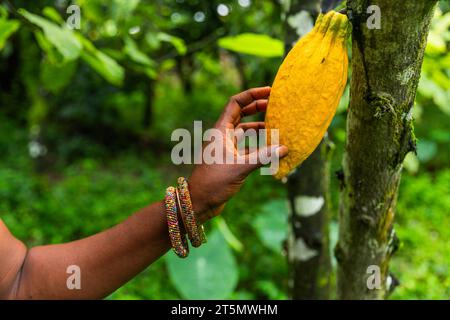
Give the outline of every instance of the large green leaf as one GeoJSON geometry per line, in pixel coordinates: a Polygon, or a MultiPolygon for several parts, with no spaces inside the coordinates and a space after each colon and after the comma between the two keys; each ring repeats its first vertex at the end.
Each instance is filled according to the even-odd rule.
{"type": "Polygon", "coordinates": [[[283,200],[273,200],[266,203],[263,207],[261,212],[257,216],[255,220],[254,226],[260,239],[266,247],[276,252],[281,252],[282,246],[282,242],[286,239],[288,226],[287,217],[288,209],[286,200],[283,200]]]}
{"type": "Polygon", "coordinates": [[[82,47],[82,45],[73,32],[69,29],[65,27],[61,27],[54,23],[44,18],[29,12],[24,9],[19,9],[19,13],[28,20],[32,23],[38,26],[43,30],[46,37],[57,49],[62,55],[66,61],[75,59],[79,57],[82,47]]]}
{"type": "Polygon", "coordinates": [[[124,71],[123,67],[118,64],[115,60],[104,53],[98,49],[88,40],[80,35],[78,35],[78,39],[82,42],[84,49],[81,54],[81,58],[87,63],[103,77],[110,83],[118,86],[122,85],[124,77],[124,71]]]}
{"type": "Polygon", "coordinates": [[[238,283],[238,268],[231,250],[223,236],[220,232],[216,230],[208,237],[208,242],[204,245],[196,249],[191,249],[190,255],[185,259],[181,259],[171,252],[166,256],[166,261],[170,278],[176,288],[183,298],[188,299],[228,299],[238,283]]]}
{"type": "Polygon", "coordinates": [[[5,44],[7,39],[15,32],[17,31],[20,26],[20,22],[16,20],[12,20],[0,19],[0,50],[2,50],[5,44]]]}
{"type": "Polygon", "coordinates": [[[249,33],[244,33],[239,35],[226,37],[219,39],[218,43],[220,47],[233,51],[241,53],[246,54],[264,57],[279,57],[283,56],[284,52],[284,45],[282,41],[277,39],[272,38],[266,35],[257,34],[249,33]]]}

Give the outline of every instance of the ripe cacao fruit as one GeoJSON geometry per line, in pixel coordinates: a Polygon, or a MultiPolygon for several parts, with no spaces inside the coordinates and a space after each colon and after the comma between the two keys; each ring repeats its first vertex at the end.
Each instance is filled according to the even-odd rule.
{"type": "Polygon", "coordinates": [[[265,119],[268,132],[267,142],[270,143],[270,130],[279,129],[279,143],[288,147],[289,151],[288,155],[280,161],[279,171],[274,176],[279,179],[284,177],[307,158],[319,144],[331,122],[333,118],[347,82],[348,57],[346,43],[350,27],[347,16],[333,11],[319,15],[314,28],[306,35],[299,40],[285,58],[276,75],[270,95],[265,119]]]}

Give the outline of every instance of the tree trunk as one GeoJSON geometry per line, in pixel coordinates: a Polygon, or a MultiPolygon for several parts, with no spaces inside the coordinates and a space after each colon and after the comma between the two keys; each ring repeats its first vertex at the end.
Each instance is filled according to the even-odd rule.
{"type": "Polygon", "coordinates": [[[149,80],[145,79],[143,83],[148,83],[148,85],[145,91],[146,93],[146,101],[144,106],[144,110],[142,119],[142,123],[143,127],[147,129],[151,126],[153,118],[153,107],[155,95],[155,91],[156,81],[154,80],[149,80]]]}
{"type": "Polygon", "coordinates": [[[394,215],[403,159],[407,153],[415,150],[415,141],[412,125],[412,109],[418,84],[429,27],[436,1],[398,0],[377,0],[376,4],[381,10],[381,29],[369,29],[367,23],[371,14],[367,14],[367,7],[373,3],[367,0],[348,0],[347,5],[347,13],[352,20],[353,32],[351,98],[347,121],[347,137],[341,178],[340,235],[335,251],[338,262],[338,299],[384,299],[392,288],[393,278],[389,275],[388,262],[399,244],[393,228],[394,215]]]}
{"type": "Polygon", "coordinates": [[[188,55],[178,57],[176,60],[176,68],[185,94],[191,94],[193,90],[192,80],[193,66],[193,55],[190,53],[186,54],[188,55]]]}
{"type": "MultiPolygon", "coordinates": [[[[238,72],[239,73],[240,83],[240,87],[241,91],[248,90],[246,89],[250,87],[249,86],[245,71],[245,64],[239,53],[234,53],[233,56],[235,60],[235,64],[238,72]]],[[[269,83],[271,82],[266,82],[269,83]]]]}
{"type": "MultiPolygon", "coordinates": [[[[329,251],[328,222],[328,213],[329,159],[331,143],[325,138],[313,153],[293,174],[289,176],[287,185],[290,211],[289,222],[288,253],[290,272],[290,294],[293,299],[329,299],[329,289],[331,265],[329,251]]],[[[320,10],[320,0],[313,0],[303,1],[290,1],[290,7],[284,6],[286,35],[285,40],[286,54],[298,38],[310,31],[320,10]]]]}
{"type": "Polygon", "coordinates": [[[288,180],[288,192],[290,211],[290,225],[288,247],[291,278],[293,282],[290,290],[293,299],[329,299],[329,293],[331,266],[329,248],[328,215],[329,206],[329,163],[331,152],[331,144],[325,138],[313,153],[296,171],[288,180]]]}

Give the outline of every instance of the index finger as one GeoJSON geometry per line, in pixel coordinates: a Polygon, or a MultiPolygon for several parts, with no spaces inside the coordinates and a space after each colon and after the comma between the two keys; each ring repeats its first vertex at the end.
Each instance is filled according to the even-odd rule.
{"type": "Polygon", "coordinates": [[[242,109],[249,105],[256,100],[265,99],[269,98],[271,87],[267,86],[265,87],[261,87],[249,89],[245,91],[233,96],[230,100],[224,111],[223,116],[223,120],[236,124],[240,121],[241,117],[241,113],[242,109]]]}

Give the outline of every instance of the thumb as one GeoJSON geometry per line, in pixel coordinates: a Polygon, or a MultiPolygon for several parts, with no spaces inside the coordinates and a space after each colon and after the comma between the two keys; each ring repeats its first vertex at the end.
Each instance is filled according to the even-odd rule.
{"type": "Polygon", "coordinates": [[[247,174],[265,165],[270,163],[275,160],[278,160],[285,157],[288,153],[288,148],[283,145],[269,145],[271,146],[266,146],[246,155],[246,160],[245,169],[247,172],[247,174]]]}

